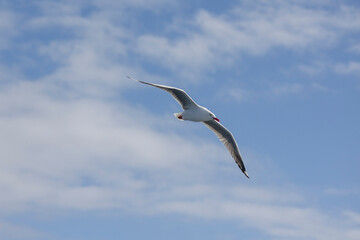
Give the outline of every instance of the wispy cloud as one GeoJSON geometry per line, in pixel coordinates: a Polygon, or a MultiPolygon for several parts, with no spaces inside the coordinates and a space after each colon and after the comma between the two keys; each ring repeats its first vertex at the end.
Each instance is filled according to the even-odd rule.
{"type": "Polygon", "coordinates": [[[333,93],[334,91],[330,89],[321,83],[317,82],[302,84],[298,83],[284,83],[272,84],[271,86],[267,86],[262,89],[251,89],[232,87],[227,87],[224,91],[224,89],[219,90],[219,96],[226,96],[231,99],[240,102],[245,101],[249,101],[263,99],[277,99],[285,97],[294,96],[300,96],[309,92],[314,92],[333,93]]]}
{"type": "Polygon", "coordinates": [[[311,76],[315,76],[320,74],[324,72],[328,69],[328,65],[330,65],[325,63],[326,62],[319,61],[315,61],[310,64],[302,64],[296,67],[300,70],[300,71],[305,73],[311,76]]]}
{"type": "MultiPolygon", "coordinates": [[[[245,4],[241,5],[226,13],[219,15],[213,14],[205,10],[201,10],[193,17],[193,21],[186,22],[186,26],[190,25],[194,31],[187,31],[173,37],[167,37],[152,35],[146,35],[139,37],[138,48],[139,53],[159,61],[165,66],[175,71],[179,69],[193,72],[200,71],[204,72],[211,66],[234,63],[244,53],[255,55],[264,54],[273,48],[278,47],[295,51],[307,51],[307,49],[324,48],[334,45],[339,38],[346,32],[359,29],[359,16],[356,10],[344,6],[334,9],[335,15],[320,8],[308,8],[306,4],[295,1],[280,1],[272,2],[250,3],[245,0],[245,4]]],[[[183,28],[176,25],[175,31],[183,28]]],[[[184,24],[182,21],[177,24],[184,24]]]]}
{"type": "Polygon", "coordinates": [[[360,43],[357,43],[355,44],[351,46],[350,45],[349,51],[351,52],[360,53],[360,43]]]}
{"type": "Polygon", "coordinates": [[[341,63],[335,66],[335,70],[337,73],[344,74],[352,74],[359,75],[360,73],[360,62],[352,61],[351,62],[345,63],[341,63]]]}
{"type": "MultiPolygon", "coordinates": [[[[243,224],[262,229],[265,232],[273,237],[291,239],[305,238],[312,239],[338,239],[345,236],[348,239],[355,239],[360,236],[356,229],[356,221],[352,221],[353,215],[344,217],[340,219],[326,215],[312,208],[301,207],[290,204],[280,205],[275,204],[251,203],[238,199],[233,199],[228,197],[221,199],[208,198],[194,201],[175,201],[162,204],[157,208],[167,212],[176,212],[189,214],[205,218],[225,219],[238,220],[243,224]],[[350,221],[352,224],[344,224],[343,221],[350,221]]],[[[246,195],[246,191],[244,191],[242,195],[246,195]]],[[[284,196],[280,193],[279,197],[284,196]]]]}
{"type": "MultiPolygon", "coordinates": [[[[64,32],[65,36],[45,40],[37,39],[30,42],[18,40],[19,48],[30,45],[34,65],[37,57],[51,63],[51,71],[34,76],[25,74],[26,66],[0,65],[1,84],[0,95],[1,168],[0,173],[0,217],[26,211],[31,212],[35,205],[37,212],[50,209],[83,210],[118,209],[131,213],[150,214],[168,214],[179,213],[185,216],[213,219],[237,220],[275,237],[290,239],[306,238],[315,239],[338,239],[345,235],[350,239],[356,239],[360,236],[356,228],[358,213],[351,211],[336,220],[333,216],[313,207],[309,199],[299,190],[258,185],[249,186],[214,182],[214,177],[219,168],[236,176],[241,174],[221,143],[213,135],[213,140],[203,139],[193,132],[188,135],[179,134],[178,126],[148,111],[132,106],[124,96],[124,91],[130,89],[133,83],[122,78],[132,72],[153,78],[138,62],[147,59],[158,62],[175,72],[192,75],[210,68],[216,69],[218,64],[231,63],[243,53],[260,56],[273,48],[280,47],[297,51],[314,45],[331,44],[338,38],[332,28],[355,29],[357,24],[345,25],[346,21],[357,21],[358,17],[351,9],[342,9],[333,16],[322,10],[310,10],[301,5],[294,5],[279,1],[277,6],[265,8],[257,4],[252,9],[238,7],[223,14],[215,14],[202,9],[191,17],[191,21],[183,20],[173,28],[180,29],[183,23],[195,28],[171,37],[154,34],[140,34],[125,25],[130,23],[115,15],[114,10],[125,6],[148,9],[174,4],[173,1],[158,0],[154,1],[94,1],[95,11],[85,14],[81,0],[73,6],[64,1],[50,3],[40,2],[40,14],[20,20],[10,13],[0,13],[0,33],[26,28],[28,32],[53,29],[64,32]],[[325,20],[330,18],[330,28],[325,20]],[[170,125],[175,128],[163,129],[170,125]]],[[[272,85],[264,91],[266,96],[278,96],[296,94],[311,88],[324,89],[321,85],[307,85],[296,83],[272,85]]],[[[254,92],[241,88],[234,88],[226,93],[240,101],[253,97],[254,92]]],[[[18,228],[2,220],[0,229],[1,233],[14,234],[18,228]]],[[[0,42],[0,49],[4,49],[14,35],[9,34],[4,42],[0,42]]],[[[356,65],[344,67],[343,71],[357,71],[356,65]]]]}
{"type": "MultiPolygon", "coordinates": [[[[206,142],[199,143],[171,132],[165,133],[156,131],[157,127],[164,126],[164,120],[130,107],[125,104],[115,105],[87,97],[79,99],[60,99],[48,96],[47,88],[53,88],[51,81],[45,80],[34,82],[23,82],[3,88],[0,95],[0,129],[2,133],[1,145],[5,146],[2,151],[2,166],[0,177],[1,205],[6,207],[1,213],[9,214],[23,210],[30,211],[35,204],[37,211],[48,208],[82,210],[118,209],[145,214],[165,214],[179,213],[186,216],[214,219],[237,219],[245,224],[261,230],[274,237],[294,238],[303,237],[314,239],[336,239],[343,234],[354,240],[358,237],[352,221],[347,225],[341,224],[330,216],[308,207],[300,207],[308,201],[302,195],[295,191],[243,186],[233,187],[220,184],[211,184],[211,174],[227,152],[220,146],[206,142]]],[[[234,163],[230,160],[227,165],[235,171],[234,163]]],[[[57,88],[62,92],[67,89],[57,88]]]]}
{"type": "Polygon", "coordinates": [[[330,188],[325,190],[325,194],[341,196],[353,196],[360,195],[360,190],[356,189],[345,189],[341,188],[341,189],[334,188],[330,188]]]}
{"type": "Polygon", "coordinates": [[[19,20],[15,13],[11,11],[0,10],[0,33],[2,36],[0,40],[0,50],[4,50],[8,47],[10,43],[10,39],[18,34],[18,29],[17,31],[16,24],[17,26],[19,20]]]}
{"type": "Polygon", "coordinates": [[[30,239],[28,240],[35,239],[51,239],[51,237],[47,234],[39,231],[35,229],[28,226],[18,225],[20,224],[15,224],[0,220],[0,233],[3,239],[19,240],[24,239],[30,239]]]}
{"type": "MultiPolygon", "coordinates": [[[[180,174],[200,176],[188,168],[203,165],[202,170],[204,174],[211,165],[207,167],[206,161],[213,159],[215,164],[225,150],[220,146],[214,146],[209,143],[195,143],[178,135],[174,132],[162,133],[155,130],[167,124],[164,120],[121,104],[112,105],[101,101],[88,99],[63,99],[49,97],[46,89],[49,82],[25,82],[15,86],[10,86],[1,92],[0,97],[1,101],[0,108],[0,128],[2,132],[1,145],[6,146],[2,153],[1,184],[1,190],[4,194],[0,202],[8,206],[7,211],[35,202],[41,206],[51,205],[57,207],[82,208],[114,207],[115,202],[122,202],[125,192],[129,193],[125,199],[126,203],[131,203],[131,196],[140,191],[146,190],[147,185],[145,179],[136,179],[133,175],[137,172],[158,171],[167,176],[176,176],[180,174]],[[113,184],[114,181],[118,183],[110,189],[106,187],[107,183],[113,184]]],[[[119,208],[125,207],[120,203],[119,208]]]]}
{"type": "Polygon", "coordinates": [[[271,90],[273,94],[277,96],[287,94],[296,94],[302,91],[303,90],[303,86],[295,83],[296,84],[289,84],[273,87],[271,90]]]}

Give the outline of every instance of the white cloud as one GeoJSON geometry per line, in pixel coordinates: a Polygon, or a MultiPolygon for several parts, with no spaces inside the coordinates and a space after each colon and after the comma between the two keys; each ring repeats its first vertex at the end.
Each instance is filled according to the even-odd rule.
{"type": "MultiPolygon", "coordinates": [[[[288,238],[307,237],[311,239],[333,239],[341,234],[350,235],[349,239],[356,239],[358,233],[350,227],[340,228],[333,227],[332,217],[312,209],[297,206],[306,203],[306,199],[295,191],[240,185],[233,187],[222,184],[214,184],[211,179],[219,162],[240,173],[229,156],[225,159],[226,151],[220,143],[216,144],[185,138],[171,131],[157,131],[168,124],[166,120],[136,109],[132,109],[124,103],[116,104],[95,98],[61,99],[50,97],[45,89],[54,87],[50,81],[43,80],[34,82],[22,82],[3,88],[0,94],[0,129],[2,136],[0,143],[3,147],[1,160],[0,183],[2,214],[8,214],[29,211],[35,206],[36,211],[44,211],[48,208],[55,209],[91,210],[104,209],[118,209],[145,214],[179,213],[186,215],[214,219],[236,219],[248,225],[261,230],[275,237],[284,237],[288,238]]],[[[62,92],[67,89],[57,88],[62,92]]]]}
{"type": "Polygon", "coordinates": [[[262,98],[280,97],[290,95],[297,95],[301,93],[306,89],[313,88],[313,89],[322,90],[321,85],[313,84],[313,86],[306,86],[302,84],[294,83],[286,83],[284,84],[278,84],[273,86],[269,86],[261,90],[259,89],[255,90],[251,90],[240,88],[227,88],[227,90],[222,92],[221,95],[225,95],[230,97],[232,99],[238,101],[247,101],[262,98]]]}
{"type": "MultiPolygon", "coordinates": [[[[288,205],[264,204],[250,203],[245,201],[230,199],[219,199],[207,198],[196,201],[175,201],[163,204],[157,207],[163,211],[177,212],[184,213],[206,218],[225,219],[237,220],[242,225],[246,225],[262,229],[266,233],[276,238],[293,239],[300,239],[304,238],[309,239],[340,239],[345,236],[349,239],[355,239],[360,236],[354,223],[348,225],[343,223],[343,219],[334,218],[321,213],[314,209],[310,208],[299,207],[288,205]]],[[[243,192],[244,196],[247,193],[243,192]]]]}
{"type": "Polygon", "coordinates": [[[30,227],[11,223],[10,222],[2,221],[0,219],[0,234],[4,240],[5,239],[13,240],[30,239],[28,240],[35,239],[37,240],[42,239],[51,239],[51,237],[47,234],[39,231],[30,227]]]}
{"type": "MultiPolygon", "coordinates": [[[[54,99],[48,96],[46,89],[49,82],[39,82],[25,82],[3,89],[0,95],[0,127],[2,134],[0,141],[3,148],[1,162],[2,166],[1,173],[1,190],[4,194],[0,202],[7,206],[7,210],[25,206],[31,202],[35,202],[41,206],[53,206],[57,207],[82,208],[112,207],[117,202],[121,202],[124,192],[129,192],[128,196],[134,195],[138,196],[138,192],[147,186],[145,179],[137,179],[132,175],[139,171],[144,172],[151,171],[174,177],[182,174],[200,177],[202,175],[188,169],[200,165],[204,174],[211,165],[207,166],[206,162],[220,160],[220,154],[225,152],[221,145],[215,146],[208,143],[195,143],[175,134],[175,132],[159,132],[155,129],[168,125],[165,121],[122,104],[112,104],[92,99],[67,100],[54,99]],[[81,186],[89,181],[91,186],[81,186]],[[107,183],[111,185],[111,189],[106,188],[107,183]],[[122,194],[113,194],[118,191],[122,194]],[[87,175],[90,180],[86,180],[87,175]]],[[[131,198],[125,197],[126,202],[131,202],[131,198]]],[[[125,207],[120,204],[120,208],[125,207]]]]}
{"type": "Polygon", "coordinates": [[[151,59],[156,59],[161,61],[161,63],[175,71],[178,70],[184,71],[188,74],[195,72],[199,73],[201,71],[207,66],[211,63],[214,58],[213,54],[206,43],[206,39],[197,36],[189,37],[189,39],[185,39],[178,41],[172,42],[165,38],[147,35],[139,38],[138,43],[138,52],[142,55],[148,56],[150,60],[151,59]]]}
{"type": "Polygon", "coordinates": [[[303,91],[304,86],[296,83],[292,84],[286,84],[279,86],[273,87],[271,90],[274,95],[278,96],[286,94],[296,94],[302,91],[303,91]]]}
{"type": "Polygon", "coordinates": [[[344,64],[342,63],[338,64],[335,66],[335,70],[337,73],[344,74],[354,74],[359,75],[360,73],[360,62],[355,61],[351,61],[349,62],[344,64]]]}
{"type": "Polygon", "coordinates": [[[106,10],[128,8],[140,8],[149,9],[153,11],[155,11],[162,9],[166,7],[173,7],[177,5],[177,2],[173,0],[124,0],[120,1],[112,0],[93,0],[92,3],[93,4],[98,7],[106,10]]]}
{"type": "Polygon", "coordinates": [[[360,29],[358,10],[343,6],[337,9],[332,13],[321,8],[309,8],[306,4],[295,1],[284,1],[251,3],[247,2],[224,14],[217,15],[204,10],[199,11],[191,20],[184,22],[179,21],[174,23],[175,32],[181,33],[176,37],[167,37],[148,34],[139,38],[138,45],[138,52],[150,59],[157,59],[166,67],[178,72],[189,71],[193,73],[206,71],[224,63],[228,66],[235,63],[239,56],[243,53],[249,53],[255,55],[264,54],[271,49],[279,47],[296,51],[304,51],[332,46],[345,33],[360,29]],[[180,30],[189,26],[194,30],[184,31],[180,30]]]}
{"type": "Polygon", "coordinates": [[[356,189],[348,189],[340,188],[342,189],[334,188],[330,188],[328,189],[327,189],[323,192],[326,194],[338,196],[355,196],[360,195],[360,190],[356,189]]]}
{"type": "Polygon", "coordinates": [[[360,214],[352,211],[345,211],[344,214],[346,216],[353,220],[355,222],[359,224],[360,224],[360,214]]]}
{"type": "Polygon", "coordinates": [[[360,43],[357,43],[353,45],[349,48],[350,53],[351,52],[360,53],[360,43]]]}
{"type": "MultiPolygon", "coordinates": [[[[149,34],[138,36],[120,23],[116,23],[101,11],[86,17],[79,15],[80,5],[74,9],[61,2],[57,13],[53,16],[52,5],[43,6],[44,15],[30,19],[24,25],[35,31],[49,27],[70,30],[70,37],[41,44],[34,43],[36,53],[49,58],[56,65],[51,73],[31,81],[20,74],[14,74],[5,66],[0,67],[2,76],[9,76],[17,81],[5,83],[0,90],[0,143],[2,147],[0,163],[0,216],[27,211],[45,211],[49,209],[83,210],[118,209],[145,214],[180,213],[184,215],[216,219],[235,219],[265,232],[274,237],[322,239],[330,239],[344,235],[355,240],[359,233],[352,226],[357,220],[356,213],[346,215],[350,222],[341,224],[341,220],[335,221],[332,216],[307,206],[309,200],[298,191],[286,187],[282,189],[256,185],[256,179],[251,187],[240,184],[233,188],[226,183],[215,183],[214,176],[223,170],[240,177],[241,181],[246,181],[225,149],[213,134],[213,141],[196,137],[196,132],[185,136],[178,131],[185,125],[176,125],[174,118],[164,119],[142,109],[133,108],[121,94],[134,83],[120,78],[131,72],[147,75],[145,70],[128,62],[133,40],[138,43],[140,56],[158,59],[175,71],[181,68],[188,69],[188,74],[202,70],[229,57],[234,58],[243,51],[253,54],[262,54],[274,46],[300,48],[328,37],[333,38],[333,33],[323,28],[322,15],[315,17],[304,8],[294,7],[295,12],[293,20],[286,7],[266,10],[261,7],[254,12],[245,13],[238,9],[226,15],[216,15],[201,10],[194,17],[194,25],[198,30],[174,39],[149,34]],[[300,15],[311,18],[301,20],[300,15]],[[243,17],[235,17],[239,12],[243,17]],[[218,60],[218,56],[226,58],[218,60]],[[116,96],[116,101],[110,98],[116,96]],[[273,31],[274,35],[268,36],[273,31]]],[[[269,88],[269,92],[276,95],[300,93],[305,88],[297,83],[269,88]]],[[[106,6],[117,7],[117,1],[106,1],[102,9],[106,12],[106,6]]],[[[249,92],[240,89],[240,93],[247,99],[249,92]]],[[[167,1],[152,1],[151,5],[162,4],[167,1]]],[[[138,1],[133,4],[150,5],[145,1],[138,1]]]]}
{"type": "Polygon", "coordinates": [[[226,93],[222,94],[224,96],[228,96],[237,101],[245,101],[249,99],[251,97],[252,93],[251,91],[240,88],[229,88],[226,93]]]}
{"type": "Polygon", "coordinates": [[[37,210],[46,211],[46,208],[82,210],[118,209],[145,214],[178,214],[209,219],[237,220],[243,224],[259,229],[273,237],[296,239],[300,237],[311,239],[337,239],[341,236],[348,236],[348,239],[357,239],[358,233],[353,225],[358,213],[344,214],[348,223],[342,223],[343,217],[338,220],[315,209],[306,207],[307,199],[295,190],[243,185],[231,186],[213,183],[211,179],[220,161],[234,171],[240,172],[232,161],[224,162],[225,149],[219,144],[215,145],[195,139],[190,140],[170,131],[160,132],[156,130],[167,124],[165,120],[129,107],[125,104],[113,104],[95,99],[56,100],[43,91],[50,82],[23,82],[17,85],[3,89],[0,95],[0,130],[2,134],[0,145],[4,147],[2,154],[0,176],[1,206],[5,206],[0,214],[9,214],[20,211],[30,211],[35,206],[37,210]]]}
{"type": "Polygon", "coordinates": [[[303,72],[309,75],[314,76],[318,75],[322,73],[327,70],[328,67],[326,63],[325,62],[317,61],[312,62],[314,63],[308,64],[302,64],[297,66],[298,69],[303,72]]]}
{"type": "Polygon", "coordinates": [[[223,89],[220,89],[218,94],[220,98],[224,98],[225,95],[227,100],[228,99],[234,100],[239,102],[244,101],[249,101],[261,99],[277,99],[281,97],[290,96],[298,96],[305,93],[312,92],[335,93],[336,91],[331,89],[327,87],[321,83],[317,82],[313,82],[305,84],[295,83],[282,83],[272,84],[261,89],[255,89],[239,88],[235,87],[227,86],[223,89]]]}
{"type": "Polygon", "coordinates": [[[324,92],[329,92],[327,93],[331,92],[333,93],[337,91],[331,90],[327,87],[319,83],[315,83],[317,82],[313,83],[312,82],[311,87],[312,89],[317,91],[324,92]]]}
{"type": "Polygon", "coordinates": [[[17,30],[16,26],[18,23],[18,16],[16,16],[16,14],[11,11],[0,10],[0,35],[2,36],[0,39],[0,51],[5,49],[9,46],[10,42],[11,39],[18,34],[18,30],[17,30]]]}

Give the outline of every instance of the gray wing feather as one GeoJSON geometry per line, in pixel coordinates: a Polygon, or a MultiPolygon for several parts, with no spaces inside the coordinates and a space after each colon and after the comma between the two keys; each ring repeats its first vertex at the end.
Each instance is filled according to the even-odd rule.
{"type": "Polygon", "coordinates": [[[243,173],[249,178],[248,173],[247,175],[246,169],[242,160],[242,158],[236,142],[231,132],[218,122],[214,120],[209,120],[211,121],[205,121],[203,122],[208,128],[214,132],[219,139],[226,147],[243,173]]]}
{"type": "Polygon", "coordinates": [[[194,101],[184,90],[177,88],[169,86],[162,85],[156,84],[151,83],[138,80],[128,76],[130,79],[137,81],[141,83],[153,86],[169,92],[182,107],[184,110],[188,109],[192,106],[196,106],[197,105],[194,101]]]}

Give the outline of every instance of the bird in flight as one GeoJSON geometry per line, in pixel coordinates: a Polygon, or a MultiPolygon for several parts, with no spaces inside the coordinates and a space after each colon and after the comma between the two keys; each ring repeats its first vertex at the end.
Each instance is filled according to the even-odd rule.
{"type": "Polygon", "coordinates": [[[231,132],[222,125],[217,117],[210,111],[194,102],[194,101],[184,90],[177,88],[169,86],[162,85],[141,81],[128,76],[128,78],[139,82],[145,84],[153,86],[161,89],[166,91],[171,94],[174,98],[182,107],[184,111],[181,113],[174,113],[174,116],[180,120],[184,120],[197,122],[201,122],[206,125],[209,129],[213,131],[219,139],[226,147],[232,156],[239,167],[248,179],[249,178],[241,156],[236,142],[231,132]]]}

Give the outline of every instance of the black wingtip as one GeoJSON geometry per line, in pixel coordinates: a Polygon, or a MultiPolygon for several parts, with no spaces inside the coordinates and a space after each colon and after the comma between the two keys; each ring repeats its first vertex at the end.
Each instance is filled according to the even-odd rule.
{"type": "Polygon", "coordinates": [[[139,81],[130,76],[128,76],[126,77],[132,80],[137,81],[139,81]]]}
{"type": "Polygon", "coordinates": [[[134,81],[146,84],[150,85],[152,85],[148,83],[134,78],[130,76],[128,76],[126,77],[134,81]]]}
{"type": "Polygon", "coordinates": [[[250,178],[246,171],[243,171],[243,172],[248,179],[250,179],[250,178]]]}

